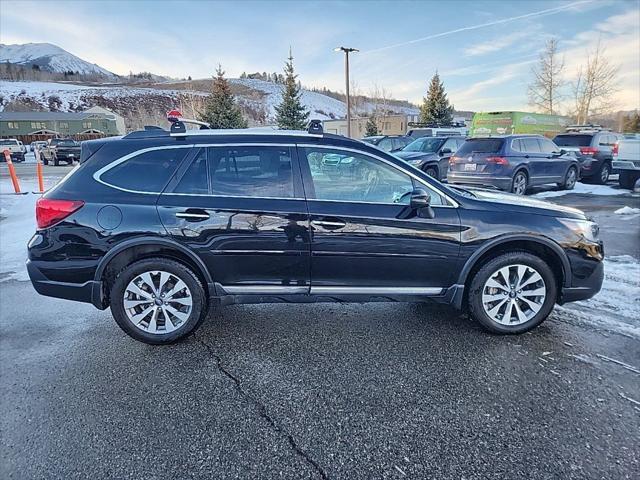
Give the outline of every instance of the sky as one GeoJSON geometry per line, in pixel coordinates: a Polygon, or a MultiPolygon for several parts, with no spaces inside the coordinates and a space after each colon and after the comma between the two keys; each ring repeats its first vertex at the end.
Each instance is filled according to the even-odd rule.
{"type": "Polygon", "coordinates": [[[219,63],[231,78],[244,72],[281,72],[291,46],[298,77],[305,86],[325,87],[344,92],[344,55],[333,50],[341,45],[361,50],[351,55],[351,79],[358,92],[364,94],[383,88],[393,97],[419,103],[426,92],[430,77],[438,70],[451,102],[460,110],[527,110],[527,87],[533,67],[546,40],[556,36],[565,62],[565,78],[570,82],[599,40],[611,62],[620,66],[616,108],[627,110],[640,108],[640,0],[467,1],[463,0],[383,1],[160,1],[26,1],[0,0],[0,42],[7,44],[35,42],[51,42],[82,58],[119,74],[144,71],[175,77],[210,77],[219,63]]]}

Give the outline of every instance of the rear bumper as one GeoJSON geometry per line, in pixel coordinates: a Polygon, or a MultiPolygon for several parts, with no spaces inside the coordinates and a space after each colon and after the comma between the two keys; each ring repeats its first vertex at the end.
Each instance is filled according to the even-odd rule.
{"type": "Polygon", "coordinates": [[[44,275],[33,261],[27,260],[26,266],[30,279],[35,290],[41,295],[93,304],[97,308],[104,309],[102,298],[102,282],[90,281],[81,284],[55,281],[50,280],[44,275]]]}
{"type": "Polygon", "coordinates": [[[462,172],[449,171],[446,176],[448,184],[461,184],[483,186],[492,186],[505,191],[511,191],[512,179],[513,178],[504,176],[476,175],[461,173],[462,172]]]}
{"type": "Polygon", "coordinates": [[[628,170],[640,172],[640,161],[622,160],[614,160],[612,163],[612,167],[617,170],[628,170]]]}

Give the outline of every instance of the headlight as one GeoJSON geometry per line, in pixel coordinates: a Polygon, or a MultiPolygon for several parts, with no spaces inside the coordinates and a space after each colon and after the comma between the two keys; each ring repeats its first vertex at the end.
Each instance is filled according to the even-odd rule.
{"type": "Polygon", "coordinates": [[[579,220],[562,218],[557,220],[578,235],[581,236],[587,240],[593,242],[597,242],[599,235],[599,227],[597,223],[591,221],[585,220],[579,220]]]}
{"type": "Polygon", "coordinates": [[[420,159],[411,159],[413,160],[408,160],[408,163],[412,165],[418,165],[422,163],[422,160],[420,159]]]}

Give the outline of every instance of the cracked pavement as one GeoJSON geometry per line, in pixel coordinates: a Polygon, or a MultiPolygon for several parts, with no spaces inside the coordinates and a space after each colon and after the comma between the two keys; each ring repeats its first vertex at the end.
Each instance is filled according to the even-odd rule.
{"type": "Polygon", "coordinates": [[[100,312],[89,306],[37,296],[28,282],[4,282],[0,298],[1,431],[0,474],[1,478],[418,478],[633,478],[640,469],[640,407],[632,401],[640,399],[640,374],[602,356],[639,368],[638,340],[565,319],[557,313],[537,330],[519,337],[492,337],[447,307],[416,304],[324,305],[261,305],[231,306],[215,310],[195,335],[175,346],[153,347],[133,341],[117,328],[108,311],[100,312]]]}

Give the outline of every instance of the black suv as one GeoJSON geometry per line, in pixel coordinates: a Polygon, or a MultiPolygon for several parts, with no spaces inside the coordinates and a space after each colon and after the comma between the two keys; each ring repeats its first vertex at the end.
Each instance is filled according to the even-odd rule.
{"type": "Polygon", "coordinates": [[[361,141],[375,145],[379,148],[387,152],[395,152],[400,150],[412,142],[414,139],[410,137],[399,135],[379,135],[375,136],[365,137],[361,141]]]}
{"type": "Polygon", "coordinates": [[[415,140],[398,152],[395,152],[395,155],[415,167],[423,171],[431,177],[443,180],[447,177],[447,173],[450,159],[457,150],[465,141],[465,137],[459,136],[438,136],[436,137],[422,137],[415,140]]]}
{"type": "Polygon", "coordinates": [[[597,227],[578,210],[496,192],[448,187],[402,161],[366,143],[330,134],[283,131],[177,130],[177,134],[162,130],[137,131],[122,138],[83,141],[80,164],[36,203],[37,231],[28,244],[28,271],[35,289],[41,294],[91,303],[101,310],[109,307],[119,326],[134,339],[153,344],[171,343],[195,330],[213,304],[287,302],[437,301],[468,309],[472,317],[490,331],[503,334],[524,332],[543,322],[556,304],[590,298],[599,291],[603,278],[603,250],[597,227]],[[329,176],[323,166],[327,158],[342,165],[340,176],[329,176]]]}
{"type": "Polygon", "coordinates": [[[587,130],[576,132],[570,132],[558,135],[553,139],[554,143],[562,149],[568,152],[572,152],[578,160],[580,165],[580,176],[582,180],[600,184],[606,184],[611,173],[613,157],[617,153],[618,143],[621,137],[620,135],[607,131],[592,131],[587,130]]]}

